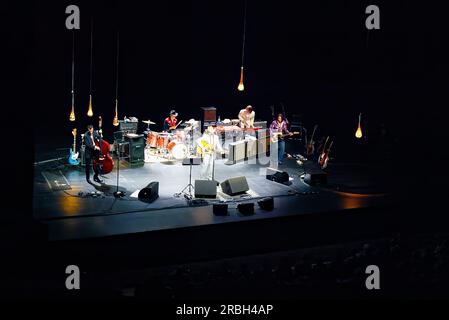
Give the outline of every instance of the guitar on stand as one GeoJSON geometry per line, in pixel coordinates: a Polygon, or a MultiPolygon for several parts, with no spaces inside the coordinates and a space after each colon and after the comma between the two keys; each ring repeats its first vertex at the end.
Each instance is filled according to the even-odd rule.
{"type": "Polygon", "coordinates": [[[315,144],[314,137],[316,130],[318,126],[319,125],[315,125],[310,139],[307,143],[307,134],[306,137],[306,155],[309,156],[313,155],[315,151],[315,144]]]}
{"type": "Polygon", "coordinates": [[[73,145],[71,149],[70,150],[70,154],[68,158],[68,163],[71,165],[79,165],[79,158],[78,160],[79,154],[80,153],[76,152],[76,140],[77,130],[76,128],[72,130],[73,140],[73,145]]]}
{"type": "Polygon", "coordinates": [[[329,137],[328,135],[324,144],[322,152],[319,157],[318,162],[321,168],[321,169],[325,169],[327,167],[329,159],[329,156],[330,150],[333,144],[333,141],[330,142],[329,146],[326,145],[329,139],[329,137]],[[327,146],[327,148],[325,147],[327,146]]]}

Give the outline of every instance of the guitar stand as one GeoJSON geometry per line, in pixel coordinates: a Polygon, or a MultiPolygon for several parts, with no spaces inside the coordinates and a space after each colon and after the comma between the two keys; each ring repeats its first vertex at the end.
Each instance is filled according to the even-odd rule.
{"type": "Polygon", "coordinates": [[[115,198],[120,198],[125,196],[125,192],[123,191],[119,191],[119,173],[120,165],[121,151],[120,144],[119,144],[117,152],[117,185],[116,190],[113,194],[115,198]]]}

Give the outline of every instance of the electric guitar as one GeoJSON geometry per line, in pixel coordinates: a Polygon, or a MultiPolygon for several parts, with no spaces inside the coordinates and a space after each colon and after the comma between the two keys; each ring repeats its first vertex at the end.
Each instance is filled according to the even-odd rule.
{"type": "Polygon", "coordinates": [[[315,146],[314,135],[318,126],[319,125],[315,125],[313,131],[313,132],[309,141],[307,143],[307,134],[306,137],[306,155],[309,156],[313,155],[315,151],[315,146]]]}
{"type": "Polygon", "coordinates": [[[271,138],[271,142],[274,143],[280,140],[282,140],[286,137],[293,135],[298,135],[301,133],[299,132],[293,132],[286,134],[276,132],[274,133],[273,133],[271,138]]]}
{"type": "Polygon", "coordinates": [[[72,130],[72,134],[74,138],[73,142],[73,146],[70,150],[70,154],[68,158],[68,161],[70,165],[79,165],[79,159],[78,161],[79,153],[80,152],[76,152],[76,140],[77,130],[76,128],[72,130]]]}
{"type": "Polygon", "coordinates": [[[326,150],[326,146],[329,139],[329,136],[328,136],[323,147],[322,153],[321,153],[319,157],[318,162],[321,168],[321,169],[325,169],[327,167],[329,159],[329,156],[330,150],[333,144],[333,141],[331,141],[331,142],[327,148],[326,150]]]}

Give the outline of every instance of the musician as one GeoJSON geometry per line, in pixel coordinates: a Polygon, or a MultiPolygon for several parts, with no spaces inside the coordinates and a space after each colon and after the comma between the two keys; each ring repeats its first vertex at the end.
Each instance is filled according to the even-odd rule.
{"type": "MultiPolygon", "coordinates": [[[[90,169],[93,159],[98,156],[100,148],[96,143],[98,144],[102,137],[100,131],[95,131],[93,125],[88,125],[87,127],[88,131],[84,134],[85,154],[86,181],[91,184],[90,175],[90,169]]],[[[93,168],[94,174],[94,181],[98,183],[103,183],[103,181],[98,177],[100,170],[94,166],[93,168]]]]}
{"type": "Polygon", "coordinates": [[[294,134],[290,132],[287,127],[287,124],[282,113],[279,113],[276,119],[271,123],[270,128],[270,134],[272,138],[271,148],[271,152],[273,155],[277,148],[278,154],[278,164],[281,165],[283,161],[285,152],[285,142],[280,135],[288,135],[290,136],[294,134]]]}
{"type": "Polygon", "coordinates": [[[172,131],[176,129],[177,122],[177,118],[178,114],[175,110],[171,110],[169,114],[169,117],[165,118],[163,125],[163,131],[171,133],[172,131]]]}
{"type": "Polygon", "coordinates": [[[249,105],[244,109],[240,110],[238,117],[240,121],[240,127],[243,128],[254,128],[254,124],[255,114],[251,105],[249,105]]]}
{"type": "Polygon", "coordinates": [[[203,160],[201,172],[201,179],[213,180],[213,176],[214,164],[216,152],[224,153],[220,140],[218,136],[215,132],[214,126],[209,125],[202,136],[196,141],[200,149],[203,156],[203,160]]]}

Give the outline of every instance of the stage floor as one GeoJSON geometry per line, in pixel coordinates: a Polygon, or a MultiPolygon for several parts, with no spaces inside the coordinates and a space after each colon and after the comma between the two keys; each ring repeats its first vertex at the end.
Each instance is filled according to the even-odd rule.
{"type": "MultiPolygon", "coordinates": [[[[182,197],[175,197],[189,182],[189,166],[183,166],[181,162],[169,161],[146,163],[142,166],[132,167],[126,161],[121,162],[119,179],[121,191],[125,191],[126,197],[117,199],[112,195],[116,189],[117,173],[116,168],[104,178],[104,185],[86,183],[84,168],[69,166],[60,161],[51,161],[35,166],[34,193],[34,218],[48,225],[49,240],[60,240],[90,238],[214,224],[236,222],[247,220],[272,218],[289,215],[307,214],[358,208],[387,204],[391,201],[389,195],[378,193],[365,194],[342,192],[336,192],[335,188],[331,189],[314,187],[305,184],[300,176],[305,170],[294,158],[286,160],[279,169],[289,172],[290,182],[286,185],[267,180],[265,176],[267,166],[245,162],[229,165],[222,159],[216,161],[215,170],[215,178],[219,183],[231,177],[246,176],[250,190],[246,194],[232,197],[222,193],[219,186],[217,190],[217,198],[191,202],[182,197]],[[245,216],[238,212],[237,204],[241,202],[255,202],[259,199],[268,196],[274,197],[275,210],[268,212],[262,210],[255,204],[255,215],[245,216]],[[152,203],[141,202],[136,196],[138,191],[152,181],[159,181],[159,198],[152,203]],[[229,206],[228,216],[214,216],[212,210],[212,204],[218,202],[226,202],[229,206]]],[[[192,166],[192,183],[200,177],[201,166],[192,166]]],[[[345,175],[344,171],[339,167],[340,175],[345,175]]]]}

